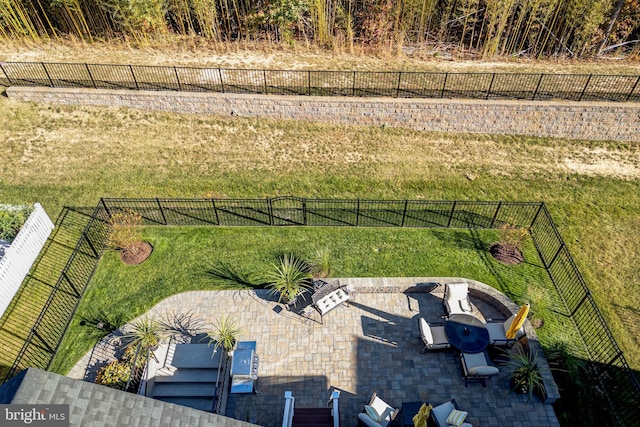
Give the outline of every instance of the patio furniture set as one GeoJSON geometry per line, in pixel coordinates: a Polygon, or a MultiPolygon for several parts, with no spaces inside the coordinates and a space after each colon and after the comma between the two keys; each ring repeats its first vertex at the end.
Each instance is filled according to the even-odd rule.
{"type": "MultiPolygon", "coordinates": [[[[447,350],[453,348],[458,350],[466,387],[471,381],[478,381],[485,387],[489,379],[499,373],[499,369],[492,364],[487,349],[490,345],[504,347],[509,347],[525,335],[521,322],[516,321],[516,315],[499,321],[490,318],[488,322],[472,314],[473,310],[469,298],[468,283],[451,283],[446,285],[442,303],[445,311],[444,324],[429,324],[425,318],[419,317],[420,338],[424,345],[423,354],[430,351],[447,350]]],[[[460,411],[454,399],[434,407],[425,402],[403,402],[402,409],[396,409],[386,403],[374,393],[373,397],[363,412],[358,415],[359,425],[371,427],[386,427],[393,424],[397,425],[396,416],[401,413],[402,426],[426,426],[427,417],[431,424],[439,427],[456,426],[472,427],[464,421],[468,412],[460,411]],[[424,419],[415,417],[421,417],[425,414],[424,419]]]]}

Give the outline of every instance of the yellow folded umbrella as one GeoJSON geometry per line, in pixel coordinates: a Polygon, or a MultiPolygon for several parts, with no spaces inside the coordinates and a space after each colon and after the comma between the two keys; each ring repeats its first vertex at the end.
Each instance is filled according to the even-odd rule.
{"type": "Polygon", "coordinates": [[[430,414],[431,408],[432,410],[432,405],[423,403],[418,412],[412,419],[415,427],[427,427],[427,420],[430,414]]]}
{"type": "Polygon", "coordinates": [[[530,304],[526,302],[519,310],[517,314],[511,324],[505,335],[508,339],[512,339],[516,337],[516,334],[523,324],[528,314],[530,308],[530,304]]]}

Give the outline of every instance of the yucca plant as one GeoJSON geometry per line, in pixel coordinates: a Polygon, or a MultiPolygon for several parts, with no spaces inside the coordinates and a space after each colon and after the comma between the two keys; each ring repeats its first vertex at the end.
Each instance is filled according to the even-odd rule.
{"type": "Polygon", "coordinates": [[[544,389],[543,378],[537,364],[538,358],[538,352],[532,353],[519,344],[516,344],[510,352],[508,360],[503,363],[505,370],[512,378],[512,391],[517,393],[528,394],[528,402],[531,398],[535,390],[543,395],[544,389]]]}
{"type": "Polygon", "coordinates": [[[157,346],[164,336],[162,327],[158,322],[145,315],[145,316],[133,322],[131,330],[122,336],[123,340],[129,344],[127,345],[135,347],[139,344],[146,349],[152,349],[157,346]]]}
{"type": "Polygon", "coordinates": [[[312,268],[306,261],[291,254],[285,254],[279,258],[279,263],[273,265],[273,269],[267,276],[268,287],[270,294],[278,294],[279,298],[278,301],[287,304],[293,303],[304,291],[311,288],[312,284],[312,268]]]}
{"type": "Polygon", "coordinates": [[[243,331],[235,319],[230,316],[227,316],[215,321],[213,329],[207,332],[207,335],[209,339],[209,345],[213,344],[215,349],[222,347],[227,352],[233,350],[236,344],[238,335],[243,331]]]}

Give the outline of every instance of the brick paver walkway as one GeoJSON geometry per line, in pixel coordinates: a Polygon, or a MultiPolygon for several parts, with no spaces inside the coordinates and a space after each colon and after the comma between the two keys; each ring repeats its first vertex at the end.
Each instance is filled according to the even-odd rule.
{"type": "MultiPolygon", "coordinates": [[[[543,404],[536,396],[527,404],[525,396],[509,393],[509,379],[502,376],[491,378],[486,388],[476,382],[464,387],[461,366],[455,351],[420,353],[423,347],[419,339],[418,318],[423,315],[429,322],[442,321],[441,286],[426,292],[401,292],[416,282],[401,283],[402,286],[376,286],[385,282],[373,282],[368,286],[350,287],[352,299],[350,306],[342,305],[325,315],[321,323],[303,318],[282,308],[263,291],[197,291],[175,295],[161,302],[151,312],[164,318],[181,318],[201,319],[205,325],[226,315],[235,317],[243,329],[240,340],[256,340],[260,358],[258,394],[230,395],[225,415],[266,426],[281,426],[285,390],[293,391],[297,407],[325,407],[333,388],[341,390],[339,409],[343,426],[356,426],[358,414],[374,392],[396,408],[409,401],[428,401],[435,405],[454,398],[462,409],[470,411],[469,419],[482,426],[513,426],[522,427],[559,426],[552,406],[543,404]]],[[[487,317],[497,315],[489,305],[472,298],[472,302],[487,317]]]]}

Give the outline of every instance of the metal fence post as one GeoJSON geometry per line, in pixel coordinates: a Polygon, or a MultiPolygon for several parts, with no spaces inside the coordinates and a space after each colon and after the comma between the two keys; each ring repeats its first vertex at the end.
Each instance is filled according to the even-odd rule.
{"type": "Polygon", "coordinates": [[[306,227],[307,223],[307,215],[306,202],[306,198],[303,198],[302,201],[303,220],[303,223],[306,227]]]}
{"type": "Polygon", "coordinates": [[[588,78],[584,87],[582,91],[578,100],[578,101],[582,101],[582,99],[592,77],[592,74],[589,74],[588,78]]]}
{"type": "Polygon", "coordinates": [[[220,225],[220,222],[217,208],[215,203],[215,199],[212,198],[212,203],[216,220],[217,225],[220,225]]]}
{"type": "Polygon", "coordinates": [[[308,79],[308,94],[310,97],[311,93],[311,71],[309,70],[307,71],[308,79]]]}
{"type": "Polygon", "coordinates": [[[352,82],[352,96],[356,95],[355,94],[355,87],[356,75],[356,71],[353,71],[352,82]]]}
{"type": "Polygon", "coordinates": [[[46,75],[50,82],[50,87],[54,87],[54,84],[52,79],[50,75],[49,74],[48,70],[46,68],[44,63],[42,61],[41,64],[44,70],[46,75]]]}
{"type": "Polygon", "coordinates": [[[396,98],[399,97],[399,93],[401,84],[402,71],[401,71],[399,72],[398,73],[398,77],[397,81],[396,94],[395,96],[396,98]]]}
{"type": "MultiPolygon", "coordinates": [[[[629,101],[633,93],[640,82],[640,75],[636,80],[636,81],[628,95],[627,94],[626,101],[629,101]]],[[[5,74],[6,76],[6,73],[5,74]]]]}
{"type": "Polygon", "coordinates": [[[97,86],[90,70],[88,64],[84,63],[86,64],[84,64],[88,74],[91,80],[93,87],[97,89],[97,86]]]}
{"type": "Polygon", "coordinates": [[[401,227],[404,227],[406,215],[407,213],[408,204],[408,200],[405,200],[403,214],[401,223],[401,227]]]}
{"type": "Polygon", "coordinates": [[[84,230],[82,236],[84,237],[87,242],[87,243],[93,252],[96,259],[100,256],[86,233],[84,230]]]}
{"type": "Polygon", "coordinates": [[[1,69],[3,73],[6,77],[10,85],[12,84],[11,78],[9,76],[2,66],[1,62],[0,65],[0,71],[1,69]]]}
{"type": "Polygon", "coordinates": [[[268,94],[267,79],[266,75],[266,71],[267,70],[263,69],[263,73],[264,89],[265,94],[268,94]]]}
{"type": "Polygon", "coordinates": [[[534,92],[533,97],[532,95],[532,100],[535,100],[537,94],[543,78],[544,77],[544,73],[541,74],[535,89],[534,92]]]}
{"type": "Polygon", "coordinates": [[[173,68],[178,86],[179,91],[182,91],[182,87],[181,84],[177,70],[178,69],[174,66],[173,68]]]}
{"type": "Polygon", "coordinates": [[[274,225],[274,216],[273,211],[272,200],[271,198],[267,198],[266,200],[268,204],[269,221],[269,225],[272,226],[274,225]]]}
{"type": "Polygon", "coordinates": [[[457,201],[454,201],[450,213],[447,225],[447,228],[449,228],[451,224],[454,212],[456,207],[457,201]]]}
{"type": "Polygon", "coordinates": [[[218,72],[221,84],[222,93],[225,93],[225,87],[222,75],[221,69],[219,68],[218,67],[218,72]]]}
{"type": "Polygon", "coordinates": [[[493,73],[492,76],[489,88],[488,89],[485,98],[486,99],[488,100],[491,92],[494,81],[496,74],[497,73],[493,73]]]}
{"type": "Polygon", "coordinates": [[[104,208],[106,213],[110,218],[111,216],[110,212],[109,210],[103,197],[102,199],[101,197],[100,201],[104,208]]]}
{"type": "Polygon", "coordinates": [[[445,73],[445,76],[441,92],[441,94],[440,98],[444,98],[444,94],[447,82],[449,72],[445,73]]]}
{"type": "Polygon", "coordinates": [[[159,198],[157,198],[155,199],[160,211],[163,221],[164,225],[168,225],[163,208],[159,198]]]}
{"type": "Polygon", "coordinates": [[[360,200],[358,197],[357,202],[356,219],[356,226],[359,226],[360,207],[360,200]]]}
{"type": "Polygon", "coordinates": [[[133,79],[136,87],[136,90],[139,90],[139,86],[134,72],[132,66],[133,65],[129,65],[129,68],[133,79]]]}
{"type": "Polygon", "coordinates": [[[502,201],[499,201],[496,210],[492,219],[492,221],[489,227],[490,228],[494,228],[494,224],[497,217],[502,204],[502,201]]]}

